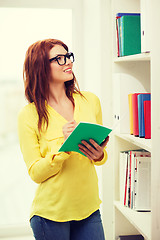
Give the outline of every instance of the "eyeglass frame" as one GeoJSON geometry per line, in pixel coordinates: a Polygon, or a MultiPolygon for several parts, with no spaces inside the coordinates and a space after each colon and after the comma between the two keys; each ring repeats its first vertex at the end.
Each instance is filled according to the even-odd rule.
{"type": "Polygon", "coordinates": [[[71,55],[73,58],[73,62],[71,63],[73,63],[75,59],[74,58],[74,54],[71,52],[66,52],[68,53],[64,55],[62,54],[57,55],[57,56],[50,59],[49,58],[50,63],[54,61],[55,59],[60,66],[67,64],[66,63],[66,58],[70,59],[71,55]],[[60,56],[64,56],[64,63],[62,64],[60,64],[58,58],[60,56]]]}

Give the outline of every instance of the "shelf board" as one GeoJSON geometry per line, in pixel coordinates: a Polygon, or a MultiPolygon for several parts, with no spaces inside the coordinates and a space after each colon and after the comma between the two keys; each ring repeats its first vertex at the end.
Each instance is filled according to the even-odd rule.
{"type": "Polygon", "coordinates": [[[151,147],[151,139],[148,139],[136,137],[132,135],[128,134],[123,134],[115,133],[115,136],[117,136],[135,145],[148,151],[151,152],[152,148],[151,147]]]}
{"type": "Polygon", "coordinates": [[[150,61],[150,54],[149,52],[147,53],[143,53],[132,55],[120,57],[118,57],[114,59],[114,63],[124,62],[135,61],[150,61]]]}
{"type": "Polygon", "coordinates": [[[137,230],[143,235],[146,240],[150,240],[151,238],[151,212],[138,212],[131,209],[122,205],[119,201],[115,201],[114,204],[115,207],[124,215],[137,230]]]}

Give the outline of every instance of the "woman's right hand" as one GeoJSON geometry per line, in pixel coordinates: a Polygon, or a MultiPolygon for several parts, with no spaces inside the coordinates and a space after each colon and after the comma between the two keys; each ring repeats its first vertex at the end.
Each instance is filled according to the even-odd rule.
{"type": "Polygon", "coordinates": [[[75,128],[77,125],[76,121],[75,120],[71,120],[73,121],[70,121],[64,125],[62,131],[63,129],[64,141],[65,141],[75,128]]]}

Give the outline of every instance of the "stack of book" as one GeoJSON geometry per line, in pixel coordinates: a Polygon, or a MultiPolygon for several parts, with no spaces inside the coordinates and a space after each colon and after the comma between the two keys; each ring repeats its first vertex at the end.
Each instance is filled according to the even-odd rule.
{"type": "Polygon", "coordinates": [[[129,150],[131,151],[120,152],[119,172],[120,196],[120,201],[124,206],[128,207],[137,211],[150,211],[151,209],[151,198],[150,200],[151,192],[151,153],[144,150],[129,150]]]}
{"type": "Polygon", "coordinates": [[[151,137],[151,94],[149,93],[133,93],[135,94],[130,94],[128,95],[129,105],[130,126],[130,134],[133,134],[134,136],[141,137],[148,139],[152,138],[151,137]]]}
{"type": "Polygon", "coordinates": [[[141,53],[141,33],[140,14],[138,13],[117,13],[116,16],[116,20],[117,40],[117,51],[118,57],[120,57],[130,55],[137,54],[141,53]]]}

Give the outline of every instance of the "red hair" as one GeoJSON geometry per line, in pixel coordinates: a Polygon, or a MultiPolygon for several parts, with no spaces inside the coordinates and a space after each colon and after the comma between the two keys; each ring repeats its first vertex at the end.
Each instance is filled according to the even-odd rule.
{"type": "MultiPolygon", "coordinates": [[[[34,103],[36,107],[39,118],[38,125],[38,129],[41,130],[42,124],[42,123],[46,123],[46,127],[48,127],[49,120],[48,117],[48,113],[46,105],[46,101],[48,100],[49,94],[49,81],[51,74],[50,64],[49,59],[49,52],[55,45],[59,45],[63,46],[66,51],[68,52],[68,47],[62,41],[54,39],[45,39],[47,40],[38,41],[31,45],[28,49],[26,53],[24,64],[23,72],[23,76],[25,89],[25,95],[29,103],[35,102],[34,103]]],[[[73,79],[69,81],[65,82],[66,90],[66,94],[68,98],[72,101],[73,105],[74,105],[73,93],[78,93],[82,96],[80,92],[78,84],[74,75],[73,73],[73,79]]]]}

